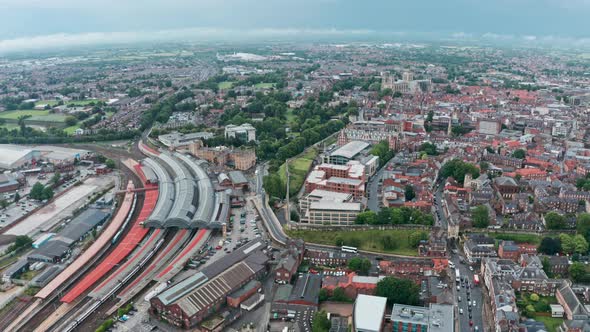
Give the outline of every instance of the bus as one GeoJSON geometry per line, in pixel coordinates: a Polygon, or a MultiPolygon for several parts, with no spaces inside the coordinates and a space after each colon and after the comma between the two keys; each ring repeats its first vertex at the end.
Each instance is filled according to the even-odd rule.
{"type": "Polygon", "coordinates": [[[355,247],[347,246],[342,246],[341,249],[342,252],[344,252],[357,253],[358,251],[359,250],[355,247]]]}
{"type": "Polygon", "coordinates": [[[474,282],[475,286],[478,286],[480,282],[479,277],[477,274],[474,274],[474,282]]]}
{"type": "Polygon", "coordinates": [[[459,283],[461,282],[460,272],[459,269],[457,269],[455,270],[456,278],[456,282],[459,283]]]}

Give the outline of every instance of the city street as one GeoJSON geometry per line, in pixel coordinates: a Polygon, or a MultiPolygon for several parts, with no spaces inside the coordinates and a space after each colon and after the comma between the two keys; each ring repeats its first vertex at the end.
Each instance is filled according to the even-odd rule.
{"type": "MultiPolygon", "coordinates": [[[[461,276],[462,282],[460,283],[455,282],[453,286],[456,295],[455,298],[455,303],[458,307],[458,313],[460,327],[459,331],[475,331],[476,326],[479,331],[483,331],[483,324],[482,311],[483,307],[482,294],[482,285],[476,286],[474,284],[474,272],[478,270],[479,266],[475,270],[475,266],[473,272],[469,270],[469,266],[460,262],[459,254],[451,253],[451,260],[459,270],[461,276]],[[470,326],[470,321],[472,321],[474,325],[470,326]],[[460,290],[457,290],[457,286],[460,286],[460,290]],[[459,313],[462,308],[463,314],[459,313]],[[472,316],[471,320],[469,317],[470,313],[472,316]],[[459,303],[459,296],[461,300],[459,303]],[[475,307],[473,304],[475,300],[475,307]]],[[[455,270],[450,268],[449,276],[455,281],[455,270]]]]}

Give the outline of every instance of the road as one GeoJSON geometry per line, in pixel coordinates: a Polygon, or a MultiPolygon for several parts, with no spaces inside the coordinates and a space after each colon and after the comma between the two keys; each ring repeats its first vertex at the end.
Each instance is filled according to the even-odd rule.
{"type": "Polygon", "coordinates": [[[435,224],[443,229],[447,229],[448,222],[445,215],[443,210],[442,199],[442,195],[444,187],[444,184],[438,181],[435,188],[434,199],[434,205],[436,213],[435,220],[435,224]]]}
{"type": "MultiPolygon", "coordinates": [[[[473,276],[477,269],[474,272],[470,271],[469,266],[460,262],[460,258],[459,254],[451,253],[451,260],[459,270],[462,280],[468,282],[461,282],[460,290],[457,290],[458,283],[454,283],[455,300],[454,304],[458,306],[458,310],[463,309],[463,314],[458,314],[460,327],[458,331],[474,331],[476,327],[483,332],[483,319],[482,314],[483,308],[482,285],[476,286],[474,285],[473,276]],[[469,325],[470,319],[473,323],[473,327],[469,325]],[[475,301],[475,306],[473,306],[473,301],[475,301]],[[459,302],[459,296],[462,300],[459,302]],[[471,306],[468,305],[470,302],[471,306]]],[[[454,281],[455,270],[449,269],[449,275],[454,281]]]]}
{"type": "Polygon", "coordinates": [[[393,158],[389,161],[374,174],[367,183],[368,203],[367,205],[370,210],[374,212],[378,212],[381,208],[381,203],[380,196],[381,192],[380,188],[381,182],[380,180],[384,179],[384,175],[386,170],[388,166],[394,163],[395,158],[393,158]]]}

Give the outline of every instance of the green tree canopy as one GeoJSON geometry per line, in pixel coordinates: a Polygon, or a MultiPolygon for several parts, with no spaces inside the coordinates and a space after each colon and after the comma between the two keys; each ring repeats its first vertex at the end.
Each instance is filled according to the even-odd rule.
{"type": "Polygon", "coordinates": [[[579,282],[585,280],[587,276],[587,272],[584,264],[579,262],[575,262],[570,265],[569,270],[569,274],[572,279],[576,282],[579,282]]]}
{"type": "Polygon", "coordinates": [[[405,200],[407,201],[409,201],[413,200],[416,196],[416,194],[414,188],[411,184],[409,184],[405,186],[404,190],[405,200]]]}
{"type": "Polygon", "coordinates": [[[485,228],[489,226],[489,213],[488,208],[484,205],[479,205],[473,210],[472,215],[473,226],[479,228],[485,228]]]}
{"type": "Polygon", "coordinates": [[[411,279],[399,279],[394,277],[388,276],[377,282],[376,295],[387,298],[389,304],[398,303],[398,304],[415,305],[419,304],[419,287],[411,279]]]}
{"type": "Polygon", "coordinates": [[[576,227],[577,233],[585,237],[587,241],[590,241],[590,214],[586,213],[580,213],[577,218],[576,227]]]}
{"type": "Polygon", "coordinates": [[[360,274],[367,275],[372,265],[369,259],[366,258],[354,257],[353,258],[349,260],[348,267],[352,270],[360,274]]]}
{"type": "Polygon", "coordinates": [[[326,312],[322,310],[315,313],[312,322],[312,332],[327,332],[331,329],[331,324],[330,320],[328,320],[326,312]]]}
{"type": "Polygon", "coordinates": [[[517,149],[512,153],[512,157],[520,159],[524,159],[526,156],[526,151],[523,149],[517,149]]]}
{"type": "Polygon", "coordinates": [[[29,197],[33,199],[40,200],[44,199],[43,198],[43,192],[44,186],[40,182],[36,182],[31,189],[31,190],[29,193],[29,197]]]}
{"type": "Polygon", "coordinates": [[[551,211],[551,212],[546,213],[544,217],[548,229],[565,229],[567,225],[566,221],[566,217],[559,214],[555,212],[551,211]]]}
{"type": "Polygon", "coordinates": [[[559,238],[545,237],[541,240],[541,242],[537,250],[539,253],[543,253],[549,255],[553,255],[558,253],[562,250],[561,246],[561,242],[559,238]]]}
{"type": "Polygon", "coordinates": [[[466,174],[471,174],[474,179],[479,177],[479,169],[475,165],[468,163],[464,162],[459,159],[454,159],[449,161],[443,165],[440,171],[440,175],[444,178],[451,176],[459,183],[463,184],[464,180],[466,174]]]}

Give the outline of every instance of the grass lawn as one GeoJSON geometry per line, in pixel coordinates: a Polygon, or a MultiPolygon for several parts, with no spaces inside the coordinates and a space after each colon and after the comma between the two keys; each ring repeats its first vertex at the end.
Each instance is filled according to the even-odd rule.
{"type": "Polygon", "coordinates": [[[14,120],[18,120],[19,117],[25,115],[29,115],[33,117],[37,117],[50,115],[48,110],[13,110],[15,111],[10,111],[0,112],[0,118],[5,119],[14,120]]]}
{"type": "Polygon", "coordinates": [[[254,85],[254,88],[267,89],[273,88],[276,84],[277,83],[259,83],[254,85]]]}
{"type": "Polygon", "coordinates": [[[57,114],[51,113],[47,110],[16,110],[10,111],[0,112],[0,118],[8,120],[18,120],[19,116],[27,115],[32,116],[26,120],[31,121],[57,122],[64,122],[66,117],[65,115],[61,114],[57,114]]]}
{"type": "Polygon", "coordinates": [[[288,109],[287,114],[286,112],[286,117],[288,125],[291,126],[295,123],[297,118],[295,114],[293,114],[293,109],[288,109]]]}
{"type": "Polygon", "coordinates": [[[557,329],[563,322],[563,318],[555,318],[548,316],[540,316],[538,315],[533,318],[539,322],[543,322],[548,330],[548,332],[553,332],[557,331],[557,329]]]}
{"type": "Polygon", "coordinates": [[[9,130],[18,129],[20,128],[18,124],[14,123],[6,123],[1,125],[0,126],[1,128],[5,128],[9,130]]]}
{"type": "Polygon", "coordinates": [[[297,238],[302,238],[305,242],[329,245],[337,245],[337,240],[342,239],[344,244],[354,246],[364,250],[394,254],[413,256],[419,255],[417,249],[411,247],[409,243],[410,234],[420,231],[416,230],[382,230],[350,231],[332,231],[310,230],[296,230],[290,231],[286,231],[290,237],[297,238]],[[397,244],[397,248],[393,249],[384,249],[380,239],[385,235],[389,235],[393,238],[393,242],[397,244]]]}
{"type": "Polygon", "coordinates": [[[533,234],[522,234],[500,233],[495,233],[491,232],[486,234],[497,240],[501,240],[514,241],[518,243],[528,243],[537,245],[540,244],[541,238],[539,235],[533,234]]]}
{"type": "Polygon", "coordinates": [[[76,130],[76,129],[80,128],[80,126],[79,124],[75,124],[77,125],[70,126],[63,129],[68,135],[73,135],[76,130]]]}
{"type": "Polygon", "coordinates": [[[234,83],[235,82],[229,81],[225,81],[218,83],[218,88],[223,90],[227,89],[231,89],[233,87],[234,83]]]}
{"type": "MultiPolygon", "coordinates": [[[[296,158],[291,160],[289,164],[290,182],[290,196],[293,196],[297,194],[301,188],[304,182],[305,178],[314,159],[317,155],[317,150],[312,148],[307,150],[304,154],[296,158]]],[[[279,174],[284,184],[286,181],[286,177],[285,164],[282,164],[279,169],[279,174]]]]}
{"type": "Polygon", "coordinates": [[[517,295],[517,305],[521,313],[525,313],[527,306],[532,305],[534,308],[534,312],[528,313],[527,316],[532,318],[545,324],[549,332],[557,331],[555,330],[564,320],[560,318],[554,318],[549,316],[545,316],[538,313],[543,313],[548,314],[551,312],[550,307],[551,304],[557,304],[558,302],[555,296],[539,296],[539,300],[535,302],[530,299],[532,293],[529,292],[523,293],[518,292],[517,295]]]}

